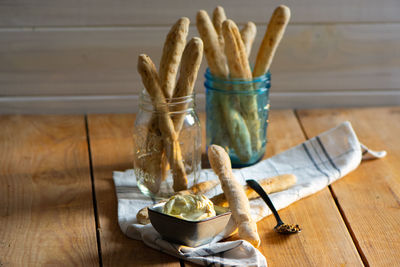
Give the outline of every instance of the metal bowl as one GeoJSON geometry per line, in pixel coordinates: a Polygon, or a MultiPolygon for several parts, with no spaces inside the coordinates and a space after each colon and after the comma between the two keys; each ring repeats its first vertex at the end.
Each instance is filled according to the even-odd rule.
{"type": "Polygon", "coordinates": [[[208,243],[226,227],[231,216],[231,211],[225,208],[214,206],[217,215],[213,217],[198,221],[189,221],[165,214],[162,210],[165,203],[158,203],[148,209],[150,221],[154,228],[159,232],[163,239],[179,244],[181,244],[192,247],[196,247],[208,243]]]}

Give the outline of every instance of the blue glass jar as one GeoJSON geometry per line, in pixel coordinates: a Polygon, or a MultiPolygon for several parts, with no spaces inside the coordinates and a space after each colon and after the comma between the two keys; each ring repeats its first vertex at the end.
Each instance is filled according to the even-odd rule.
{"type": "Polygon", "coordinates": [[[206,145],[216,144],[225,148],[230,157],[233,167],[242,167],[251,165],[261,160],[266,150],[267,138],[267,132],[269,109],[269,93],[271,76],[269,72],[262,76],[254,78],[253,80],[235,79],[226,79],[214,76],[207,68],[205,75],[206,101],[206,145]]]}

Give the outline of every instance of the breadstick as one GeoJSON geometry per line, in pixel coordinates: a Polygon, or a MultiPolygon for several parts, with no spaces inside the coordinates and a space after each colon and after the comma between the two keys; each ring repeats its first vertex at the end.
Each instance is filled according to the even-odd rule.
{"type": "MultiPolygon", "coordinates": [[[[145,225],[149,223],[150,223],[150,221],[148,213],[148,207],[143,207],[145,208],[140,209],[136,215],[137,222],[140,224],[145,225]]],[[[167,200],[162,200],[158,203],[164,202],[167,200]]]]}
{"type": "Polygon", "coordinates": [[[210,180],[208,181],[202,182],[197,184],[193,186],[189,189],[190,192],[196,194],[204,194],[219,184],[220,184],[219,180],[210,180]]]}
{"type": "MultiPolygon", "coordinates": [[[[224,21],[222,29],[225,42],[225,52],[227,56],[231,78],[238,78],[246,80],[252,80],[252,76],[250,67],[244,45],[237,26],[233,21],[228,19],[224,21]]],[[[258,114],[258,110],[257,99],[255,95],[245,95],[240,97],[241,110],[251,137],[251,146],[254,151],[258,152],[261,148],[260,131],[260,122],[258,114]]],[[[241,90],[253,90],[252,84],[244,84],[235,89],[241,90]]]]}
{"type": "Polygon", "coordinates": [[[224,98],[219,100],[220,104],[221,104],[223,117],[225,118],[224,126],[226,125],[230,139],[231,144],[234,150],[240,161],[244,163],[249,161],[252,155],[252,151],[250,133],[247,126],[245,121],[241,114],[234,108],[230,106],[228,99],[224,98]]]}
{"type": "Polygon", "coordinates": [[[224,47],[224,40],[222,34],[222,24],[227,18],[223,7],[219,6],[217,6],[214,10],[212,20],[214,27],[218,35],[218,38],[221,49],[225,48],[224,47]]]}
{"type": "Polygon", "coordinates": [[[230,159],[228,155],[222,147],[215,145],[211,145],[208,149],[208,157],[212,168],[219,178],[222,188],[227,199],[231,210],[233,218],[238,227],[239,236],[248,241],[256,247],[260,246],[260,239],[257,230],[256,222],[251,218],[249,202],[242,187],[235,178],[232,172],[230,159]]]}
{"type": "Polygon", "coordinates": [[[179,65],[186,42],[186,38],[188,34],[189,24],[190,22],[188,18],[182,17],[173,25],[168,34],[165,41],[162,55],[159,67],[159,75],[161,87],[165,97],[169,99],[173,96],[173,92],[175,87],[175,83],[179,65]]]}
{"type": "MultiPolygon", "coordinates": [[[[285,190],[289,188],[295,184],[297,179],[295,175],[291,174],[286,174],[259,180],[260,184],[268,194],[285,190]]],[[[215,205],[224,207],[228,207],[228,203],[224,194],[225,193],[221,193],[221,194],[214,196],[211,200],[215,205]]],[[[244,188],[245,193],[248,199],[254,199],[260,196],[252,189],[249,186],[245,185],[244,188]]]]}
{"type": "Polygon", "coordinates": [[[256,36],[257,28],[256,30],[256,25],[252,22],[251,21],[246,23],[240,32],[241,36],[242,39],[245,46],[247,56],[249,57],[250,55],[252,46],[256,36]]]}
{"type": "Polygon", "coordinates": [[[265,74],[269,69],[277,48],[282,38],[290,18],[290,9],[284,5],[279,5],[274,11],[269,22],[268,26],[261,44],[257,56],[256,61],[253,72],[253,77],[258,77],[265,74]]]}
{"type": "Polygon", "coordinates": [[[168,161],[168,158],[165,151],[162,152],[161,161],[161,180],[164,181],[167,179],[168,175],[168,171],[170,168],[168,161]]]}
{"type": "MultiPolygon", "coordinates": [[[[179,78],[176,87],[173,97],[178,98],[189,96],[192,94],[194,86],[202,59],[203,55],[203,43],[201,39],[197,37],[193,37],[186,46],[183,54],[182,59],[179,78]]],[[[179,133],[183,124],[185,116],[185,112],[181,112],[173,116],[174,127],[177,134],[179,135],[179,133]]],[[[183,111],[187,109],[188,104],[186,101],[182,100],[184,103],[176,104],[174,111],[183,111]]]]}
{"type": "MultiPolygon", "coordinates": [[[[165,97],[168,99],[172,97],[175,85],[176,77],[179,65],[186,42],[186,38],[188,34],[190,20],[186,17],[182,17],[172,26],[167,36],[165,41],[162,55],[159,68],[159,75],[161,87],[165,97]]],[[[161,160],[161,172],[162,180],[166,179],[167,175],[168,167],[169,169],[167,158],[164,151],[161,160]]],[[[152,120],[154,116],[150,119],[152,120]]]]}
{"type": "Polygon", "coordinates": [[[226,59],[223,50],[220,46],[218,39],[218,35],[206,11],[202,10],[197,12],[196,22],[198,31],[202,40],[204,44],[204,50],[205,54],[208,64],[210,70],[213,75],[225,78],[228,77],[228,69],[226,63],[226,59]]]}
{"type": "MultiPolygon", "coordinates": [[[[178,194],[185,194],[183,195],[190,194],[203,194],[207,192],[216,186],[220,183],[219,180],[211,180],[203,182],[197,184],[193,186],[189,189],[187,190],[179,191],[178,194]]],[[[148,207],[145,207],[138,211],[138,212],[136,216],[138,223],[142,224],[146,224],[150,223],[150,221],[148,215],[148,207]]],[[[162,199],[157,203],[166,202],[166,199],[162,199]]]]}
{"type": "Polygon", "coordinates": [[[228,66],[230,71],[230,76],[233,78],[238,78],[251,80],[252,76],[250,66],[247,57],[246,51],[242,40],[237,26],[232,20],[228,19],[223,22],[222,28],[222,32],[224,37],[225,43],[225,53],[227,57],[228,66]]]}
{"type": "MultiPolygon", "coordinates": [[[[227,128],[229,137],[236,154],[242,162],[247,162],[251,157],[251,144],[249,132],[240,113],[232,108],[228,98],[224,97],[220,98],[216,93],[212,100],[212,106],[217,108],[213,123],[217,127],[225,123],[227,128]]],[[[225,56],[218,42],[218,36],[216,31],[212,24],[208,15],[204,10],[200,10],[197,14],[197,27],[204,44],[204,53],[205,53],[209,68],[212,74],[224,78],[228,78],[228,70],[225,56]]],[[[222,141],[215,140],[218,143],[222,143],[222,141]]],[[[225,128],[223,126],[221,130],[222,132],[225,128]]]]}
{"type": "Polygon", "coordinates": [[[185,169],[182,161],[182,157],[179,143],[176,132],[175,133],[173,122],[170,118],[166,100],[160,87],[157,72],[153,62],[151,60],[147,55],[141,54],[138,59],[138,71],[142,78],[143,83],[152,100],[155,109],[158,114],[159,126],[163,139],[165,147],[168,147],[167,154],[169,162],[172,167],[173,179],[173,187],[176,192],[187,188],[187,178],[185,169]]]}
{"type": "MultiPolygon", "coordinates": [[[[180,68],[180,75],[174,92],[173,99],[180,99],[176,105],[174,101],[174,112],[179,112],[172,116],[173,121],[175,130],[178,136],[182,127],[186,114],[185,110],[187,109],[188,104],[187,99],[183,99],[184,97],[188,97],[192,94],[194,86],[203,55],[203,43],[201,39],[195,36],[186,46],[182,56],[182,60],[180,68]]],[[[167,175],[168,166],[166,157],[162,157],[163,162],[161,163],[163,181],[167,175]]]]}

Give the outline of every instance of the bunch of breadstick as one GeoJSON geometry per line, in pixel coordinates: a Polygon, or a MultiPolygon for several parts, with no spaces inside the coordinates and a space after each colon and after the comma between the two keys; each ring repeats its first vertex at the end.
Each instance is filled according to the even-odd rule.
{"type": "Polygon", "coordinates": [[[173,180],[173,189],[176,191],[184,190],[188,187],[187,173],[182,158],[182,154],[178,137],[184,122],[185,112],[175,112],[187,110],[187,103],[181,103],[174,106],[174,116],[170,116],[168,104],[171,99],[184,97],[192,94],[194,85],[203,54],[203,43],[200,38],[194,37],[186,45],[186,39],[188,32],[190,22],[188,18],[183,17],[174,24],[167,35],[158,72],[150,57],[144,54],[139,55],[138,62],[138,71],[142,78],[143,85],[151,99],[153,105],[154,111],[147,128],[147,135],[144,144],[146,148],[151,147],[152,151],[141,157],[135,164],[135,170],[139,170],[142,176],[144,176],[144,182],[148,189],[154,194],[158,192],[162,181],[163,174],[165,174],[168,164],[171,169],[173,180]],[[177,80],[177,74],[180,65],[179,77],[177,80]]]}
{"type": "MultiPolygon", "coordinates": [[[[198,31],[204,43],[205,54],[210,72],[215,76],[225,79],[238,79],[249,80],[264,75],[269,69],[278,46],[282,38],[290,18],[290,9],[282,4],[276,8],[272,15],[262,42],[258,52],[253,71],[251,70],[248,58],[256,35],[256,25],[252,22],[248,22],[240,32],[234,21],[227,18],[224,9],[219,6],[215,9],[211,20],[206,11],[200,10],[197,14],[197,25],[198,31]]],[[[214,112],[214,122],[216,126],[222,125],[226,125],[226,136],[222,136],[220,140],[212,140],[216,144],[222,144],[228,136],[230,143],[239,159],[244,163],[248,162],[254,153],[259,152],[262,145],[262,130],[260,126],[259,109],[255,95],[248,95],[250,96],[230,99],[215,96],[211,101],[213,106],[220,108],[214,112]]],[[[221,89],[230,90],[243,90],[250,91],[255,89],[251,83],[247,83],[246,86],[228,87],[221,89]]]]}

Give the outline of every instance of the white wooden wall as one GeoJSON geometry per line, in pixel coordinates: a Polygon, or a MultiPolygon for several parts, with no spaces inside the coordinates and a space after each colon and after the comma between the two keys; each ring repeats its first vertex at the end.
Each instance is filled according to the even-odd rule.
{"type": "MultiPolygon", "coordinates": [[[[224,6],[228,17],[240,24],[252,19],[258,26],[258,38],[253,49],[252,60],[256,52],[273,9],[280,4],[287,4],[292,9],[292,19],[272,66],[272,83],[271,98],[272,108],[301,108],[357,106],[400,105],[400,0],[334,0],[252,1],[230,0],[223,1],[103,0],[1,0],[0,5],[0,113],[87,113],[136,112],[138,95],[142,88],[136,65],[138,53],[148,53],[157,64],[160,58],[164,39],[171,25],[182,15],[191,19],[190,37],[198,35],[194,24],[196,12],[200,9],[206,9],[210,14],[217,4],[224,6]]],[[[198,110],[204,110],[204,99],[203,74],[206,61],[204,59],[196,87],[198,110]]]]}

